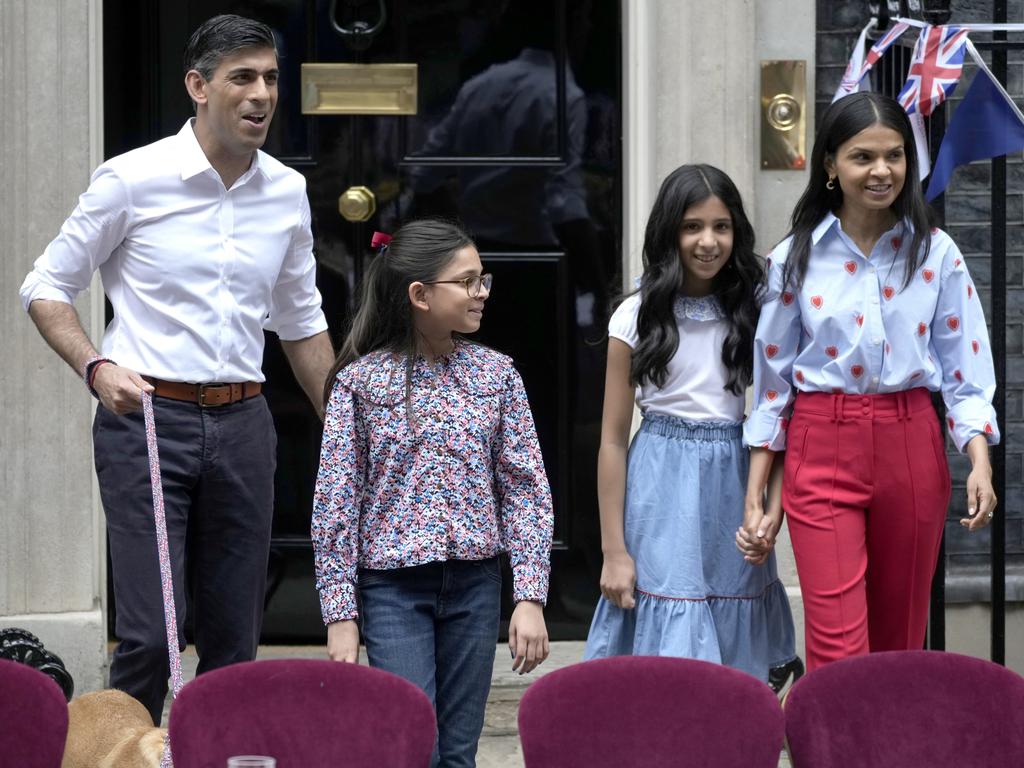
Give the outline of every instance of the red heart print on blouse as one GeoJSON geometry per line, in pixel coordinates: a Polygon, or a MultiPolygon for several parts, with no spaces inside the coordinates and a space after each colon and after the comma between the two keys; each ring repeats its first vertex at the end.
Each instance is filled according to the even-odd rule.
{"type": "Polygon", "coordinates": [[[891,240],[891,245],[894,251],[898,251],[902,243],[901,238],[897,237],[893,237],[891,240]]]}
{"type": "Polygon", "coordinates": [[[886,341],[884,348],[885,352],[887,355],[891,353],[891,348],[890,344],[886,341]]]}
{"type": "Polygon", "coordinates": [[[857,270],[858,266],[856,262],[852,260],[845,262],[844,267],[847,273],[851,275],[855,274],[857,270]]]}
{"type": "Polygon", "coordinates": [[[773,263],[771,257],[770,253],[769,255],[766,259],[766,271],[771,269],[773,263]]]}
{"type": "Polygon", "coordinates": [[[795,297],[792,292],[783,292],[781,297],[783,305],[788,306],[793,303],[795,297]]]}
{"type": "Polygon", "coordinates": [[[856,322],[859,327],[862,327],[864,322],[864,315],[859,313],[858,313],[856,317],[856,322]]]}
{"type": "Polygon", "coordinates": [[[831,345],[825,348],[825,354],[834,360],[838,355],[838,351],[837,346],[831,345]]]}
{"type": "Polygon", "coordinates": [[[775,400],[778,396],[777,391],[773,390],[767,390],[765,393],[765,398],[770,402],[775,400]]]}
{"type": "Polygon", "coordinates": [[[953,430],[955,426],[955,422],[953,418],[951,417],[947,417],[947,424],[949,428],[949,430],[953,430]]]}
{"type": "Polygon", "coordinates": [[[817,309],[821,309],[823,305],[823,296],[817,295],[811,297],[810,302],[813,307],[817,309]]]}
{"type": "Polygon", "coordinates": [[[780,428],[784,431],[788,431],[789,419],[784,417],[780,419],[780,428]]]}
{"type": "Polygon", "coordinates": [[[961,264],[962,263],[961,259],[958,258],[954,260],[954,268],[958,268],[961,264]]]}
{"type": "Polygon", "coordinates": [[[795,378],[797,382],[801,383],[801,384],[805,382],[805,377],[801,370],[796,370],[794,374],[794,378],[795,378]]]}
{"type": "Polygon", "coordinates": [[[933,235],[938,233],[939,232],[939,228],[937,227],[932,227],[931,230],[931,234],[933,235]]]}
{"type": "Polygon", "coordinates": [[[971,345],[972,351],[973,349],[974,354],[978,354],[980,351],[980,343],[976,340],[972,340],[971,345]]]}
{"type": "Polygon", "coordinates": [[[885,286],[883,289],[883,294],[886,300],[891,300],[895,293],[895,289],[891,286],[885,286]]]}
{"type": "Polygon", "coordinates": [[[951,316],[947,319],[946,323],[950,330],[955,332],[959,330],[960,326],[960,322],[958,317],[954,316],[951,316]]]}
{"type": "Polygon", "coordinates": [[[779,350],[778,346],[774,344],[768,344],[765,348],[765,353],[767,358],[771,359],[775,357],[779,350]]]}
{"type": "Polygon", "coordinates": [[[969,284],[968,283],[967,289],[968,299],[972,298],[973,294],[973,286],[969,284]]]}
{"type": "Polygon", "coordinates": [[[763,442],[760,447],[766,449],[770,448],[770,443],[768,442],[763,442]]]}
{"type": "Polygon", "coordinates": [[[850,371],[854,378],[859,378],[864,374],[864,369],[862,365],[856,364],[851,366],[850,371]]]}
{"type": "Polygon", "coordinates": [[[984,432],[989,435],[994,435],[994,429],[992,425],[987,421],[984,426],[984,432]]]}
{"type": "Polygon", "coordinates": [[[958,381],[961,382],[963,381],[963,377],[961,372],[959,369],[955,369],[953,373],[954,378],[958,381]]]}
{"type": "Polygon", "coordinates": [[[924,336],[927,331],[927,325],[922,322],[918,324],[917,332],[919,336],[924,336]]]}
{"type": "Polygon", "coordinates": [[[924,269],[921,274],[925,282],[930,284],[933,280],[935,275],[934,271],[930,269],[924,269]]]}

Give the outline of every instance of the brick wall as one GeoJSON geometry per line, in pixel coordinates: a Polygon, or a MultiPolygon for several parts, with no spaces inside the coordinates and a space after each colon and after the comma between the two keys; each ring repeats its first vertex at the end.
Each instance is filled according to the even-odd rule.
{"type": "MultiPolygon", "coordinates": [[[[1007,262],[1005,280],[1007,294],[1006,357],[1006,417],[1002,427],[1006,450],[1006,494],[1000,501],[1000,513],[1007,516],[1006,543],[1008,569],[1024,568],[1024,370],[1024,161],[1019,153],[1007,158],[1007,262]]],[[[964,253],[990,322],[990,298],[993,285],[990,261],[990,163],[982,162],[958,169],[946,192],[946,229],[964,253]]],[[[816,99],[817,114],[821,114],[831,101],[858,35],[869,16],[866,2],[817,0],[816,99]]],[[[953,498],[946,527],[947,565],[950,575],[988,562],[990,547],[990,533],[970,534],[957,523],[965,508],[964,485],[970,464],[949,445],[948,450],[954,484],[953,498]]],[[[992,0],[953,0],[951,22],[992,23],[992,0]]],[[[1008,51],[1008,91],[1020,107],[1024,105],[1024,50],[1008,51]]],[[[950,102],[954,111],[974,74],[974,67],[965,66],[964,75],[950,102]]],[[[1010,0],[1008,9],[1010,22],[1024,22],[1024,0],[1010,0]]],[[[980,33],[973,36],[977,43],[990,37],[980,33]]],[[[1014,599],[1012,588],[1007,597],[1014,599]]]]}

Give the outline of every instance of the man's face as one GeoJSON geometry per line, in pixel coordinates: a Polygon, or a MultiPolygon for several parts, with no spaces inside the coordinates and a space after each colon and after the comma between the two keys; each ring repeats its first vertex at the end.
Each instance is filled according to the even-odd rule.
{"type": "Polygon", "coordinates": [[[273,48],[243,48],[224,57],[208,81],[200,80],[197,95],[192,95],[197,102],[197,127],[208,133],[216,144],[214,151],[219,154],[248,156],[264,144],[278,98],[278,68],[276,55],[273,48]]]}

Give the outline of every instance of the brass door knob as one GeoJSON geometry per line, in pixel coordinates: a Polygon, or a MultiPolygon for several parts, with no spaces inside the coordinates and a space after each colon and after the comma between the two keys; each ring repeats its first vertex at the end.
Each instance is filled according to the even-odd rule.
{"type": "Polygon", "coordinates": [[[349,222],[365,222],[372,217],[376,209],[376,200],[373,192],[365,186],[353,186],[346,190],[339,198],[338,206],[341,216],[349,222]]]}

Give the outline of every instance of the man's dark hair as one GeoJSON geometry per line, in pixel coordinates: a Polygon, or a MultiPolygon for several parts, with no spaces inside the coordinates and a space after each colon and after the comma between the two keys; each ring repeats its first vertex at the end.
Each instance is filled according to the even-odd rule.
{"type": "Polygon", "coordinates": [[[196,29],[187,43],[184,52],[184,71],[197,70],[204,79],[208,81],[224,57],[241,49],[252,47],[274,49],[276,55],[276,47],[273,33],[267,25],[255,20],[232,14],[223,14],[209,19],[196,29]]]}

